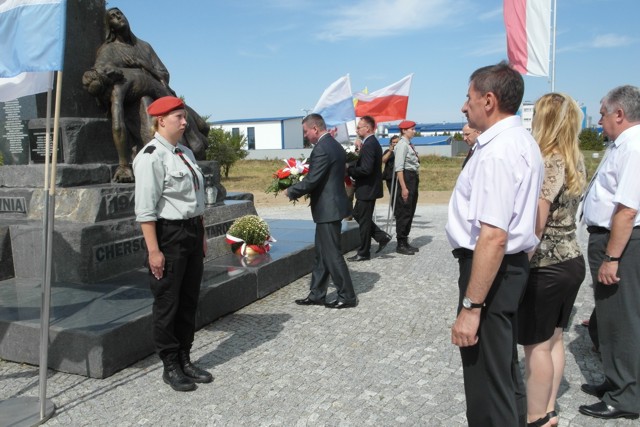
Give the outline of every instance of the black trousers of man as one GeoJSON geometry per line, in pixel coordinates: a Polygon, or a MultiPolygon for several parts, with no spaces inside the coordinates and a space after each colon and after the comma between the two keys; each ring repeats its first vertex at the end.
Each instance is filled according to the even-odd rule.
{"type": "Polygon", "coordinates": [[[402,197],[402,191],[401,186],[397,183],[396,196],[396,200],[394,209],[394,213],[396,220],[396,235],[398,243],[407,243],[417,205],[418,197],[419,176],[417,172],[413,171],[403,170],[404,181],[409,193],[408,199],[406,203],[402,197]]]}
{"type": "Polygon", "coordinates": [[[351,304],[357,301],[356,296],[349,271],[341,251],[341,221],[335,221],[326,223],[316,223],[315,238],[315,253],[316,257],[314,267],[312,271],[309,298],[314,301],[324,301],[326,296],[330,277],[337,289],[337,301],[351,304]]]}
{"type": "Polygon", "coordinates": [[[357,254],[363,257],[370,257],[371,241],[372,237],[377,243],[385,239],[387,234],[377,226],[373,220],[373,217],[375,209],[376,199],[372,200],[357,200],[353,212],[353,217],[358,222],[360,237],[360,245],[358,249],[357,254]]]}
{"type": "Polygon", "coordinates": [[[614,388],[606,393],[601,400],[619,410],[640,413],[640,309],[638,308],[640,300],[640,229],[636,228],[633,231],[620,260],[617,274],[621,281],[614,285],[603,285],[597,281],[598,271],[606,253],[606,247],[610,236],[609,232],[590,232],[588,251],[589,264],[594,286],[600,354],[606,379],[614,388]]]}
{"type": "Polygon", "coordinates": [[[165,360],[168,356],[174,357],[179,350],[190,351],[193,342],[195,331],[195,319],[203,271],[203,237],[204,229],[200,218],[195,218],[191,220],[179,221],[159,220],[156,224],[156,231],[160,250],[165,256],[165,267],[163,276],[159,281],[149,271],[149,278],[150,288],[154,298],[152,310],[153,322],[153,336],[156,350],[161,359],[165,360]]]}
{"type": "MultiPolygon", "coordinates": [[[[475,346],[460,348],[463,367],[464,384],[467,409],[467,419],[469,427],[506,426],[526,426],[526,417],[527,411],[525,387],[519,369],[517,347],[517,315],[519,303],[525,291],[529,272],[529,263],[527,255],[523,252],[515,255],[505,255],[482,309],[478,333],[479,341],[475,346]]],[[[462,308],[462,299],[465,295],[470,277],[473,258],[473,252],[466,249],[457,249],[453,252],[459,263],[459,295],[458,314],[462,308]]]]}

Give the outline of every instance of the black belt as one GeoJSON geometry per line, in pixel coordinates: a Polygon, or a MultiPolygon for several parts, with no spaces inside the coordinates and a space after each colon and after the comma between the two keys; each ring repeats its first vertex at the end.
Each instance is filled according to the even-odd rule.
{"type": "MultiPolygon", "coordinates": [[[[587,226],[587,231],[591,234],[603,234],[610,233],[610,230],[604,227],[596,226],[587,226]]],[[[640,229],[640,226],[636,226],[632,228],[635,230],[640,229]]]]}
{"type": "Polygon", "coordinates": [[[197,216],[191,218],[180,220],[170,220],[162,218],[158,218],[157,221],[158,223],[171,225],[182,226],[192,226],[197,225],[202,222],[202,216],[197,216]]]}
{"type": "Polygon", "coordinates": [[[409,170],[405,169],[404,171],[403,169],[403,173],[407,173],[418,174],[418,172],[417,171],[409,170]]]}
{"type": "MultiPolygon", "coordinates": [[[[471,250],[466,248],[457,248],[452,251],[454,258],[459,259],[464,259],[473,258],[474,251],[471,250]]],[[[520,251],[520,252],[512,254],[505,254],[504,257],[516,256],[520,256],[525,253],[524,251],[520,251]]]]}

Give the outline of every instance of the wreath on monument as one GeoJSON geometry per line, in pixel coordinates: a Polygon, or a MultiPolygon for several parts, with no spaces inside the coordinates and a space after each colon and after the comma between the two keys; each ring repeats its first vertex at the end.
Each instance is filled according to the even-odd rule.
{"type": "Polygon", "coordinates": [[[226,242],[230,244],[233,252],[244,257],[267,253],[270,249],[272,243],[277,241],[271,237],[269,227],[266,221],[255,215],[246,215],[236,219],[231,226],[226,235],[226,242]]]}

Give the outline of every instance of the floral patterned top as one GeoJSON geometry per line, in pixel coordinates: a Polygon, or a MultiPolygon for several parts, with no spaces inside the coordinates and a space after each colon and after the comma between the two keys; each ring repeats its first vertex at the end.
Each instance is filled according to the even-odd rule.
{"type": "MultiPolygon", "coordinates": [[[[580,196],[571,196],[566,193],[565,176],[565,163],[563,158],[560,154],[554,153],[544,159],[545,173],[539,198],[549,201],[551,204],[549,213],[541,241],[535,252],[530,264],[531,268],[542,267],[552,265],[572,259],[582,255],[576,236],[576,214],[580,200],[580,196]]],[[[584,162],[581,158],[578,165],[579,172],[586,175],[584,162]]]]}

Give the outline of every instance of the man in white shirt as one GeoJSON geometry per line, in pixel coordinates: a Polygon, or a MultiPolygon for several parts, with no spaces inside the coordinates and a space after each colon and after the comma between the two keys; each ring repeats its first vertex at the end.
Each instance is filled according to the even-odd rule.
{"type": "Polygon", "coordinates": [[[600,350],[605,378],[601,385],[583,384],[582,390],[602,400],[594,404],[580,406],[579,411],[583,414],[603,419],[626,418],[634,419],[640,417],[640,249],[640,182],[637,173],[640,162],[640,88],[628,85],[614,88],[601,100],[600,121],[604,132],[613,142],[590,184],[584,199],[583,217],[589,232],[588,258],[594,286],[600,350]]]}
{"type": "Polygon", "coordinates": [[[459,176],[450,201],[446,231],[460,270],[458,315],[452,330],[452,343],[460,347],[463,367],[468,426],[526,426],[526,397],[518,365],[516,342],[517,325],[516,312],[528,279],[529,265],[527,253],[535,248],[539,241],[535,234],[535,221],[538,197],[543,176],[543,166],[539,148],[516,114],[524,94],[524,82],[521,75],[504,62],[496,65],[480,68],[471,75],[467,99],[462,109],[471,127],[480,131],[474,154],[459,176]]]}

